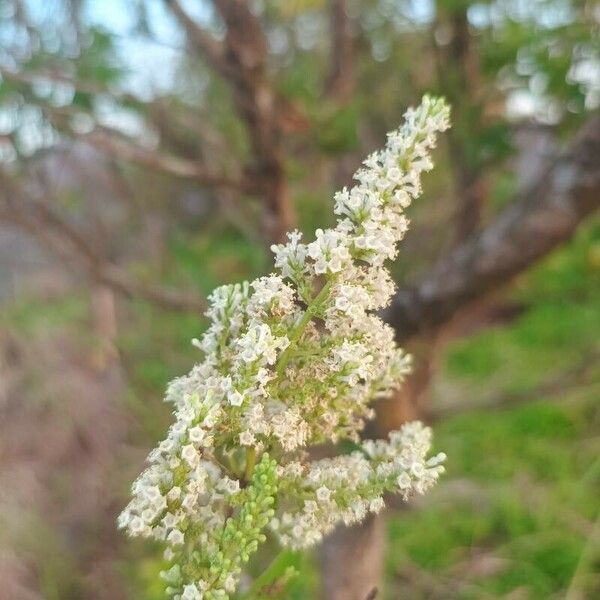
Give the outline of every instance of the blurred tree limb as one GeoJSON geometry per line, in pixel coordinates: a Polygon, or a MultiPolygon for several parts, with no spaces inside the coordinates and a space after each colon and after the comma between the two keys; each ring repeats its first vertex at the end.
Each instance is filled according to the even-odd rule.
{"type": "Polygon", "coordinates": [[[13,179],[0,170],[0,221],[4,221],[20,228],[29,233],[44,246],[61,259],[80,268],[93,280],[103,284],[126,297],[143,299],[164,309],[202,313],[206,307],[202,297],[176,290],[167,289],[155,284],[150,284],[137,280],[123,269],[106,258],[70,223],[46,203],[35,198],[33,194],[13,179]]]}
{"type": "Polygon", "coordinates": [[[280,240],[294,227],[296,219],[285,173],[284,133],[283,129],[284,113],[289,107],[275,92],[267,76],[268,43],[259,21],[244,0],[214,0],[214,5],[226,28],[225,38],[222,42],[191,17],[178,0],[164,0],[184,29],[190,44],[206,61],[212,69],[228,83],[232,91],[234,105],[238,114],[246,126],[252,153],[252,162],[247,168],[248,176],[255,180],[258,195],[263,198],[268,210],[265,226],[268,237],[274,240],[280,240]]]}
{"type": "MultiPolygon", "coordinates": [[[[118,131],[107,127],[96,126],[92,131],[84,133],[79,132],[70,125],[69,118],[78,115],[78,111],[68,106],[57,106],[46,102],[40,104],[40,108],[59,131],[67,132],[70,137],[86,141],[114,158],[129,162],[176,177],[192,180],[201,185],[218,188],[227,188],[246,193],[255,193],[256,188],[251,179],[243,175],[237,177],[224,174],[200,164],[197,160],[192,160],[181,156],[168,154],[155,148],[145,148],[118,131]]],[[[82,84],[58,72],[41,72],[32,74],[18,73],[0,68],[0,76],[4,79],[23,84],[29,87],[45,79],[72,86],[75,90],[90,94],[99,95],[104,94],[109,95],[123,102],[140,103],[141,101],[130,94],[116,95],[110,91],[94,84],[82,84]]],[[[155,109],[160,110],[160,103],[156,103],[155,109]]]]}
{"type": "Polygon", "coordinates": [[[341,103],[347,102],[352,98],[355,91],[356,78],[355,67],[355,53],[353,35],[353,23],[348,13],[347,0],[329,0],[329,22],[331,41],[329,71],[325,83],[325,95],[341,103]]]}
{"type": "Polygon", "coordinates": [[[202,185],[226,188],[247,192],[255,190],[251,180],[245,177],[239,179],[215,172],[200,165],[195,161],[182,158],[178,156],[170,155],[151,149],[146,149],[130,141],[115,131],[105,128],[99,128],[89,133],[85,134],[81,138],[101,150],[114,157],[127,161],[174,176],[195,181],[202,185]]]}
{"type": "Polygon", "coordinates": [[[443,257],[415,283],[400,288],[384,317],[395,328],[399,341],[404,342],[418,334],[431,332],[448,322],[459,310],[506,283],[570,237],[584,218],[600,207],[600,116],[595,116],[582,129],[568,150],[561,154],[537,181],[498,216],[495,221],[478,233],[473,234],[443,257]]]}

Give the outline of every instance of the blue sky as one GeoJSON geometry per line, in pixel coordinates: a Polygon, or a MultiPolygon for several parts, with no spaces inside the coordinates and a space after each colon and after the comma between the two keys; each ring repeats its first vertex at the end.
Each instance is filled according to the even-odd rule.
{"type": "MultiPolygon", "coordinates": [[[[124,0],[86,0],[83,4],[83,18],[88,24],[106,29],[115,35],[115,41],[124,62],[129,68],[130,74],[128,86],[143,96],[153,89],[162,89],[171,87],[176,63],[179,57],[183,42],[181,32],[173,18],[165,8],[163,0],[148,0],[145,4],[150,28],[153,40],[135,30],[137,20],[136,2],[124,0]]],[[[59,0],[26,0],[26,6],[33,20],[39,22],[50,21],[63,11],[63,3],[59,0]]],[[[211,16],[210,3],[199,0],[188,0],[183,3],[190,14],[200,22],[206,22],[211,16]]]]}

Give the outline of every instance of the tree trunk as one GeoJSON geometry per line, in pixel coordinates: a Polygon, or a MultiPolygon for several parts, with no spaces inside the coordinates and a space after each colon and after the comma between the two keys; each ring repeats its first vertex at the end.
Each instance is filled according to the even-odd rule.
{"type": "Polygon", "coordinates": [[[341,526],[321,545],[320,560],[323,566],[321,583],[323,600],[363,600],[376,597],[372,595],[373,589],[379,589],[383,573],[383,565],[385,546],[385,517],[381,514],[371,516],[358,526],[348,527],[341,526]]]}

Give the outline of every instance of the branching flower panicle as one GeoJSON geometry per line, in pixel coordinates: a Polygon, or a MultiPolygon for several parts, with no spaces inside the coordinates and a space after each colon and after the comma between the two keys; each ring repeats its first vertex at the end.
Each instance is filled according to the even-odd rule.
{"type": "Polygon", "coordinates": [[[372,415],[371,401],[397,389],[410,369],[410,357],[395,345],[393,330],[373,313],[388,305],[395,288],[384,262],[395,257],[409,223],[404,211],[421,192],[420,174],[433,168],[430,156],[438,133],[449,127],[449,112],[443,100],[425,96],[419,108],[407,110],[403,126],[389,134],[385,148],[369,156],[355,176],[358,185],[335,194],[336,227],[317,231],[315,240],[305,245],[299,232],[290,232],[288,243],[273,246],[276,273],[251,282],[220,287],[210,295],[209,326],[201,339],[192,342],[205,353],[203,361],[169,385],[165,399],[174,404],[174,421],[166,437],[148,456],[149,466],[132,485],[133,498],[119,517],[119,525],[131,534],[166,542],[165,558],[173,565],[163,575],[175,600],[225,600],[236,591],[243,564],[265,539],[267,530],[273,532],[284,547],[301,548],[317,543],[340,522],[349,525],[383,509],[385,493],[399,493],[406,499],[413,493],[425,493],[443,471],[444,454],[429,458],[431,431],[418,422],[407,424],[384,440],[360,442],[359,433],[372,415]],[[354,453],[312,462],[305,448],[310,445],[349,439],[359,445],[354,453]]]}

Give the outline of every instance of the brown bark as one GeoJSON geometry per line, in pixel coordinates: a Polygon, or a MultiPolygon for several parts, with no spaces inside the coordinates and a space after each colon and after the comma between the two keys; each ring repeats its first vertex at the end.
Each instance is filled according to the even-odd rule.
{"type": "Polygon", "coordinates": [[[322,573],[322,596],[324,600],[366,600],[381,581],[385,541],[385,522],[383,516],[370,516],[361,526],[350,528],[340,527],[331,535],[321,547],[320,554],[321,564],[326,564],[327,568],[322,573]]]}
{"type": "Polygon", "coordinates": [[[455,192],[454,231],[454,240],[457,244],[480,228],[486,190],[481,178],[481,168],[476,162],[476,157],[469,155],[468,146],[474,131],[478,131],[482,127],[481,84],[478,54],[474,37],[470,34],[466,8],[462,6],[443,8],[438,6],[438,15],[434,25],[436,32],[433,37],[433,46],[438,78],[442,91],[452,108],[453,127],[447,134],[450,161],[453,173],[455,192]]]}
{"type": "Polygon", "coordinates": [[[352,97],[355,87],[354,53],[352,23],[348,13],[347,0],[330,0],[329,5],[331,43],[329,72],[325,84],[325,92],[327,96],[341,103],[347,102],[352,97]]]}
{"type": "Polygon", "coordinates": [[[396,330],[398,341],[404,342],[418,334],[435,330],[447,322],[461,309],[508,282],[570,237],[584,218],[600,207],[600,117],[594,117],[582,130],[569,150],[559,156],[544,174],[491,224],[479,233],[472,235],[446,255],[428,272],[413,284],[400,288],[385,316],[396,330]]]}
{"type": "Polygon", "coordinates": [[[250,176],[254,178],[269,210],[269,218],[265,225],[272,240],[282,240],[287,232],[295,226],[295,216],[285,175],[283,137],[279,124],[279,102],[268,80],[266,70],[267,63],[268,43],[258,21],[244,0],[213,0],[226,26],[225,44],[225,57],[229,70],[229,80],[232,86],[234,103],[238,112],[246,124],[255,161],[249,168],[250,176]]]}
{"type": "Polygon", "coordinates": [[[214,4],[226,27],[225,39],[221,43],[188,16],[177,0],[168,0],[168,4],[184,28],[192,45],[204,56],[211,67],[230,85],[236,110],[246,126],[252,152],[252,161],[246,169],[247,175],[255,184],[257,194],[263,198],[267,211],[264,226],[267,236],[273,240],[281,240],[295,225],[295,213],[285,174],[285,153],[284,149],[281,112],[284,104],[276,95],[268,79],[267,72],[268,43],[257,18],[251,11],[247,2],[240,0],[214,0],[214,4]]]}

